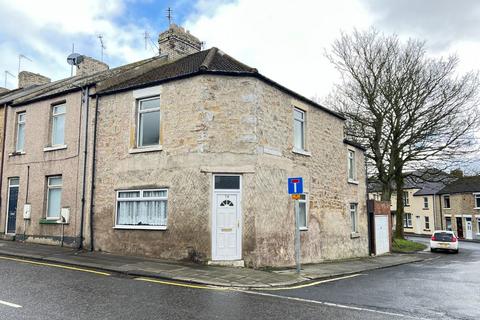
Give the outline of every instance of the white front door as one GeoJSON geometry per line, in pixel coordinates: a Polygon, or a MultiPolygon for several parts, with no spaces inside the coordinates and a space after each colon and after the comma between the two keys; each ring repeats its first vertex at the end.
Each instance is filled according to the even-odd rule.
{"type": "Polygon", "coordinates": [[[213,198],[212,233],[212,260],[241,260],[242,229],[241,212],[240,176],[215,176],[213,198]],[[237,188],[238,185],[238,189],[230,189],[237,188]]]}
{"type": "Polygon", "coordinates": [[[388,220],[388,216],[376,215],[375,218],[375,247],[376,255],[383,254],[389,252],[389,241],[388,220]]]}
{"type": "Polygon", "coordinates": [[[472,231],[472,219],[470,218],[465,218],[466,220],[466,235],[465,233],[466,239],[471,239],[473,238],[472,231]]]}

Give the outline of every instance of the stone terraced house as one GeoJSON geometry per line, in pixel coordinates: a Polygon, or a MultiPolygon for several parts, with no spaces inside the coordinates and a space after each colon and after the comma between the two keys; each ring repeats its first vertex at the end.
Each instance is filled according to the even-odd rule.
{"type": "Polygon", "coordinates": [[[287,177],[302,176],[306,182],[299,206],[301,221],[302,263],[308,263],[364,256],[369,254],[366,203],[366,185],[364,151],[361,147],[344,139],[344,117],[282,86],[216,48],[201,51],[201,42],[182,28],[173,25],[159,36],[160,55],[115,69],[89,58],[82,63],[75,77],[53,82],[34,76],[22,88],[0,96],[0,106],[4,107],[6,120],[3,150],[0,230],[4,236],[27,241],[83,247],[107,252],[253,267],[294,265],[294,205],[287,192],[287,177]]]}

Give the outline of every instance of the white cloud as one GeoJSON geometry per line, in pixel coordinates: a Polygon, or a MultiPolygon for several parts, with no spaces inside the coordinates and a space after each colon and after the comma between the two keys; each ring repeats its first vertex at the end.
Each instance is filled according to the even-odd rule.
{"type": "MultiPolygon", "coordinates": [[[[144,25],[115,22],[125,13],[126,7],[124,2],[120,0],[105,0],[101,1],[93,0],[71,1],[54,0],[34,1],[19,0],[13,3],[7,0],[0,0],[0,10],[2,14],[2,29],[0,29],[0,48],[2,55],[0,62],[0,71],[8,70],[16,75],[18,70],[18,54],[24,54],[34,61],[22,60],[22,69],[40,73],[50,77],[54,80],[70,76],[70,68],[66,62],[66,57],[71,51],[72,43],[75,43],[75,51],[100,59],[100,48],[98,34],[102,34],[106,45],[105,56],[104,60],[112,66],[146,58],[155,54],[152,50],[145,51],[142,35],[145,29],[152,29],[143,21],[144,25]]],[[[11,78],[7,86],[14,89],[18,80],[11,78]]]]}
{"type": "Polygon", "coordinates": [[[350,31],[354,28],[365,28],[373,24],[373,17],[365,10],[360,1],[352,0],[324,1],[281,1],[269,0],[265,1],[241,0],[237,2],[217,5],[214,10],[202,1],[197,8],[198,12],[189,18],[185,26],[209,46],[216,46],[250,66],[258,68],[260,72],[278,82],[308,97],[328,95],[334,81],[339,76],[324,56],[324,50],[329,48],[334,39],[338,37],[340,30],[350,31]]]}

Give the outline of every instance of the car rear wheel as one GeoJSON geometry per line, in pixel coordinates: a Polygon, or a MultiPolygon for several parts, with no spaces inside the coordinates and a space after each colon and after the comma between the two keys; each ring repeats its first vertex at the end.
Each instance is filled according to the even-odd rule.
{"type": "Polygon", "coordinates": [[[433,248],[430,249],[431,252],[435,252],[437,250],[433,248]]]}
{"type": "Polygon", "coordinates": [[[456,255],[457,254],[459,253],[459,250],[457,249],[453,251],[456,255]]]}

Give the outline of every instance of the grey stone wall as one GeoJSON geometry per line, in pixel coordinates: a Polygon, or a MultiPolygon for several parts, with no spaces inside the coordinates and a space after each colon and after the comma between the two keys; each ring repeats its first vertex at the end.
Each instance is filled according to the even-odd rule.
{"type": "Polygon", "coordinates": [[[92,74],[109,69],[109,65],[103,62],[87,56],[84,56],[84,60],[80,63],[76,72],[77,77],[78,76],[83,76],[92,74]]]}
{"type": "Polygon", "coordinates": [[[169,60],[174,60],[187,55],[197,52],[201,50],[201,44],[200,40],[191,34],[182,27],[174,24],[170,24],[169,29],[160,34],[158,39],[159,49],[159,55],[167,54],[169,60]]]}

